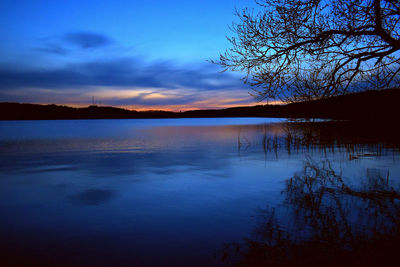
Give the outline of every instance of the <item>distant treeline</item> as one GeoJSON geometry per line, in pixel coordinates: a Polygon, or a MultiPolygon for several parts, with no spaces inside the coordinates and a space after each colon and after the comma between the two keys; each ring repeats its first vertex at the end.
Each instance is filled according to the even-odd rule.
{"type": "Polygon", "coordinates": [[[378,91],[369,91],[330,98],[322,100],[311,101],[281,105],[260,105],[248,107],[234,107],[225,109],[213,110],[197,110],[182,112],[154,111],[132,111],[120,108],[97,106],[93,105],[85,108],[75,108],[66,106],[10,103],[0,103],[0,120],[25,120],[48,119],[117,119],[140,118],[190,118],[213,117],[269,117],[292,118],[321,118],[342,119],[365,120],[375,119],[382,120],[387,120],[398,119],[400,112],[400,89],[387,89],[378,91]]]}

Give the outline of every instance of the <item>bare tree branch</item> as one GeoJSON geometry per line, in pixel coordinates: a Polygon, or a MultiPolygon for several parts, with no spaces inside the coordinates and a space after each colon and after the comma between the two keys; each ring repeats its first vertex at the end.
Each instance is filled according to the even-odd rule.
{"type": "Polygon", "coordinates": [[[343,94],[351,91],[368,89],[363,87],[365,77],[379,77],[382,87],[394,86],[394,82],[399,80],[395,76],[399,75],[400,62],[399,58],[400,42],[400,4],[397,0],[264,0],[257,2],[260,10],[246,9],[236,11],[238,22],[231,26],[234,36],[227,37],[232,46],[221,54],[219,60],[213,62],[221,65],[226,70],[243,72],[245,82],[253,86],[254,96],[259,99],[270,98],[278,98],[285,101],[297,101],[314,99],[343,94]],[[385,73],[385,75],[376,75],[376,73],[385,73]]]}

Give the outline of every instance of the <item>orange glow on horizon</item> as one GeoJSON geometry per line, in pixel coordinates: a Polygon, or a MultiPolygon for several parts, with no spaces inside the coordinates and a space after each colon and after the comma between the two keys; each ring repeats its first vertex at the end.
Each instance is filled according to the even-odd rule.
{"type": "MultiPolygon", "coordinates": [[[[176,105],[123,105],[118,105],[94,104],[98,106],[120,108],[129,110],[142,111],[163,111],[182,112],[192,110],[222,109],[237,107],[247,107],[259,105],[279,105],[284,103],[281,101],[276,101],[248,103],[239,104],[235,105],[230,103],[232,99],[224,101],[221,101],[222,103],[218,103],[212,104],[211,100],[204,100],[188,104],[176,105]],[[229,102],[225,105],[223,102],[229,102]]],[[[92,104],[60,103],[55,103],[58,105],[67,106],[77,108],[84,108],[89,106],[92,104]]],[[[44,105],[48,105],[51,103],[35,103],[38,104],[44,105]]]]}
{"type": "Polygon", "coordinates": [[[235,107],[247,107],[259,105],[267,105],[265,104],[274,105],[279,105],[284,103],[281,101],[271,101],[267,103],[263,102],[259,103],[247,103],[235,105],[231,104],[218,104],[212,105],[208,103],[206,105],[202,105],[198,103],[194,103],[182,105],[168,105],[150,106],[142,105],[124,106],[120,106],[120,108],[139,111],[157,110],[168,111],[178,112],[182,111],[182,112],[191,110],[195,110],[218,109],[223,109],[235,107]]]}
{"type": "Polygon", "coordinates": [[[115,107],[131,110],[142,111],[156,110],[165,111],[172,111],[176,112],[192,110],[222,109],[234,107],[241,107],[271,104],[270,105],[284,104],[280,101],[269,101],[257,102],[246,92],[240,89],[222,91],[200,92],[195,89],[187,88],[182,89],[148,88],[102,87],[88,87],[83,94],[79,89],[57,90],[38,88],[24,88],[24,90],[13,90],[12,95],[26,94],[39,95],[44,94],[47,96],[41,101],[29,101],[29,103],[33,103],[46,105],[50,104],[63,105],[73,107],[86,107],[92,104],[100,106],[115,107]],[[138,104],[128,104],[130,103],[140,103],[138,104]],[[81,101],[84,99],[88,101],[81,101]]]}

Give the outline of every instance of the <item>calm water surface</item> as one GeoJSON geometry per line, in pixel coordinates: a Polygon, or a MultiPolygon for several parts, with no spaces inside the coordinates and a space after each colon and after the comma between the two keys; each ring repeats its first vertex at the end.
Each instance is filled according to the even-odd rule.
{"type": "Polygon", "coordinates": [[[284,260],[296,259],[298,254],[305,255],[308,249],[323,248],[326,258],[333,250],[336,255],[359,251],[369,245],[385,243],[389,252],[392,244],[398,244],[400,220],[400,159],[398,134],[389,132],[380,137],[380,130],[359,129],[352,126],[326,122],[304,123],[292,123],[279,119],[233,118],[213,119],[18,121],[0,121],[0,236],[1,262],[29,265],[34,263],[76,265],[187,265],[252,265],[285,255],[284,260]]]}

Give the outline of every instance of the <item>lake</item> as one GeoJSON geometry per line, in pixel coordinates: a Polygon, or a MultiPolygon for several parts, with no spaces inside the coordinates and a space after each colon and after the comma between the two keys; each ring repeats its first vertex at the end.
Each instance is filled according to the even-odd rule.
{"type": "Polygon", "coordinates": [[[400,142],[398,133],[370,125],[359,126],[344,122],[290,122],[283,119],[257,118],[219,118],[214,119],[82,120],[38,121],[0,121],[0,238],[1,260],[9,265],[40,265],[147,266],[164,265],[209,266],[266,263],[293,263],[314,250],[315,255],[302,262],[306,264],[320,263],[335,257],[350,261],[357,255],[370,263],[377,259],[390,260],[400,240],[400,142]]]}

